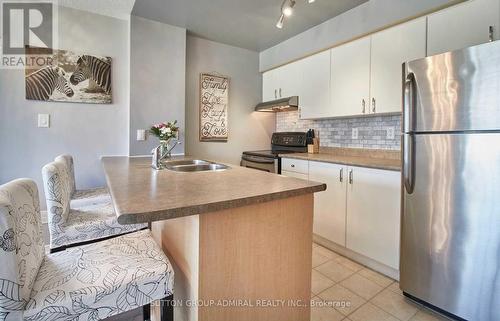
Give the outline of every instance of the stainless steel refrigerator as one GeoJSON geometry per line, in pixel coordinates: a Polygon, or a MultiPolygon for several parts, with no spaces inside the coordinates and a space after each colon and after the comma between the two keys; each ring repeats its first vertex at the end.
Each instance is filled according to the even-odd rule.
{"type": "Polygon", "coordinates": [[[409,62],[404,65],[403,132],[402,218],[401,235],[400,287],[406,295],[466,320],[481,321],[500,321],[500,41],[485,44],[409,62]]]}

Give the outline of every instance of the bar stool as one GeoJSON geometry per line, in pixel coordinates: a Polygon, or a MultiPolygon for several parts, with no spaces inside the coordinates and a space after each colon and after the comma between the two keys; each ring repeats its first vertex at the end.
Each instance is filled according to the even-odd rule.
{"type": "Polygon", "coordinates": [[[0,316],[2,320],[23,320],[27,321],[46,320],[101,320],[143,306],[147,306],[156,300],[162,300],[161,320],[173,320],[172,302],[173,298],[174,272],[169,261],[152,237],[150,230],[144,230],[88,245],[75,247],[53,254],[45,255],[40,223],[40,212],[37,186],[34,181],[27,179],[19,179],[0,186],[0,261],[2,265],[0,269],[0,316]]]}
{"type": "Polygon", "coordinates": [[[140,224],[122,225],[117,222],[117,218],[110,198],[105,202],[89,202],[74,208],[71,206],[72,184],[67,165],[61,160],[50,163],[44,166],[42,170],[48,215],[48,223],[50,239],[50,248],[52,253],[66,248],[72,246],[82,245],[147,228],[147,224],[140,224]]]}
{"type": "Polygon", "coordinates": [[[106,187],[100,187],[88,189],[78,190],[76,188],[76,183],[74,167],[74,161],[72,156],[68,154],[65,154],[57,156],[57,157],[53,160],[63,162],[66,166],[71,196],[71,206],[77,207],[82,205],[93,204],[105,203],[110,201],[111,197],[106,187]]]}

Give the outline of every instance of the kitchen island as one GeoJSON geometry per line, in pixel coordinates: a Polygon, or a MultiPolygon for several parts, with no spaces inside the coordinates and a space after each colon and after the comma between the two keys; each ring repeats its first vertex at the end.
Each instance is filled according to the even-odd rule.
{"type": "Polygon", "coordinates": [[[311,288],[311,268],[313,205],[313,193],[325,190],[327,185],[277,175],[236,166],[224,171],[182,172],[151,169],[151,158],[106,157],[102,160],[108,185],[119,222],[123,224],[150,222],[153,235],[175,266],[175,300],[182,300],[176,310],[176,320],[298,320],[309,320],[311,288]]]}

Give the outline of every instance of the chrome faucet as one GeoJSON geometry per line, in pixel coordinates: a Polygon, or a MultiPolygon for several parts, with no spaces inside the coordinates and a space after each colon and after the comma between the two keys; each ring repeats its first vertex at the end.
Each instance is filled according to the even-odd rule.
{"type": "Polygon", "coordinates": [[[178,140],[176,140],[174,144],[166,151],[162,154],[161,151],[161,145],[159,145],[151,151],[153,156],[152,159],[152,167],[157,170],[163,169],[162,168],[161,161],[166,158],[170,158],[171,156],[171,151],[178,145],[182,143],[178,140]]]}

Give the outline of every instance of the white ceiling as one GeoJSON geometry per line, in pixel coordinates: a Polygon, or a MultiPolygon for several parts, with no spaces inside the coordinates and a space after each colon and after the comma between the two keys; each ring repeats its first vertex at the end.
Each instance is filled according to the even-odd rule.
{"type": "Polygon", "coordinates": [[[59,5],[76,9],[88,11],[95,13],[109,16],[122,19],[127,19],[130,15],[135,2],[135,0],[57,0],[59,5]]]}
{"type": "MultiPolygon", "coordinates": [[[[132,11],[133,15],[185,28],[192,34],[211,40],[256,51],[262,51],[327,20],[361,4],[369,0],[317,0],[309,5],[306,0],[297,0],[293,16],[286,21],[282,30],[275,27],[280,14],[280,7],[283,0],[137,0],[132,11]]],[[[118,1],[107,0],[114,3],[118,1]]]]}

